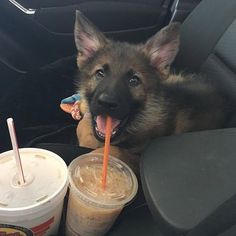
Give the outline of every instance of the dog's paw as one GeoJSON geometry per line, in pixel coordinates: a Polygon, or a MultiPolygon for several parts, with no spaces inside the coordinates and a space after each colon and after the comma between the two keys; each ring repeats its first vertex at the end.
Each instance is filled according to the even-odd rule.
{"type": "Polygon", "coordinates": [[[79,94],[75,94],[71,96],[66,98],[61,101],[60,108],[65,112],[71,114],[72,118],[76,120],[80,120],[82,118],[81,109],[81,96],[79,94]]]}

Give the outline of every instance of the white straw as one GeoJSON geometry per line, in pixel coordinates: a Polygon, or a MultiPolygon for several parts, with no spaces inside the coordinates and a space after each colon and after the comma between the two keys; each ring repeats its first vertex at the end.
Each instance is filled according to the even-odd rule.
{"type": "Polygon", "coordinates": [[[16,135],[13,119],[12,118],[8,118],[7,121],[9,131],[12,145],[15,158],[16,164],[18,170],[18,174],[20,179],[20,185],[24,184],[25,182],[25,180],[22,165],[19,153],[18,145],[16,135]]]}

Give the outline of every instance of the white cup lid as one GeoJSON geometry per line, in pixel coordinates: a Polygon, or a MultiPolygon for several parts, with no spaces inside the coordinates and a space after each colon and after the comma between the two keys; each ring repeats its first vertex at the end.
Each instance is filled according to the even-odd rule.
{"type": "Polygon", "coordinates": [[[49,201],[61,191],[67,183],[68,173],[66,164],[59,156],[52,152],[46,150],[34,148],[24,148],[19,150],[21,158],[26,184],[22,186],[19,185],[17,170],[14,157],[12,151],[5,152],[0,155],[0,211],[9,210],[11,211],[29,209],[49,201]]]}

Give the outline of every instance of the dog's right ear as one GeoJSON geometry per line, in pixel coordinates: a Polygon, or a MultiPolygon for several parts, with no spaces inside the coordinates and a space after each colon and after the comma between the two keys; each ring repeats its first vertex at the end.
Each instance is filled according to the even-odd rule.
{"type": "Polygon", "coordinates": [[[83,15],[80,11],[76,10],[76,18],[74,31],[75,43],[79,54],[77,60],[78,66],[86,60],[94,55],[94,53],[100,49],[100,48],[104,47],[107,41],[105,37],[102,32],[101,32],[83,15]]]}

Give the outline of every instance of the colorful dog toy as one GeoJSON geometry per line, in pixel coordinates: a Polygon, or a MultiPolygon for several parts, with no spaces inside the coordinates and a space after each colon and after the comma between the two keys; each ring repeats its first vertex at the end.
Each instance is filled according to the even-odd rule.
{"type": "Polygon", "coordinates": [[[72,118],[76,120],[81,120],[82,116],[80,109],[81,100],[81,96],[79,94],[75,94],[71,96],[66,98],[61,101],[60,108],[67,113],[71,114],[72,118]]]}

